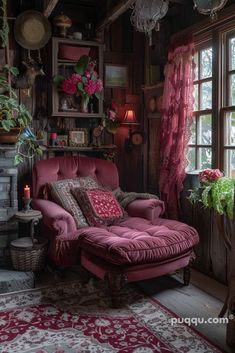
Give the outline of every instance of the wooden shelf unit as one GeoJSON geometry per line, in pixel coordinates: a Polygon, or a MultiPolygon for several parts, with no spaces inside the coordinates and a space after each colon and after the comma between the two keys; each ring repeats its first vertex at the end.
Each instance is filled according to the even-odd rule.
{"type": "MultiPolygon", "coordinates": [[[[66,67],[69,71],[73,65],[74,66],[79,59],[79,56],[77,61],[64,59],[59,57],[60,46],[83,47],[91,48],[91,50],[97,52],[97,59],[96,57],[97,64],[96,69],[98,73],[99,78],[103,80],[103,45],[99,43],[92,41],[88,41],[69,39],[65,38],[53,37],[52,40],[52,64],[51,73],[53,78],[58,72],[62,70],[66,71],[66,67]]],[[[52,83],[51,98],[51,117],[63,117],[94,118],[98,118],[103,116],[103,92],[100,99],[94,98],[94,112],[88,113],[83,113],[79,111],[78,101],[76,102],[77,110],[61,110],[61,104],[60,99],[67,96],[52,83]]],[[[73,96],[70,96],[70,99],[73,99],[73,96]]]]}

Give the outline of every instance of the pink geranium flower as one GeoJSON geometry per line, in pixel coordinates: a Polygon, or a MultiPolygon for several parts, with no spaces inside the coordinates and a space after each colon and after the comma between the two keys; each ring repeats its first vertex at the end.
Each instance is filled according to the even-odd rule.
{"type": "Polygon", "coordinates": [[[93,80],[88,80],[88,81],[85,85],[84,89],[87,94],[90,95],[94,94],[96,91],[96,82],[92,81],[93,80]]]}
{"type": "Polygon", "coordinates": [[[76,83],[75,85],[72,79],[65,79],[62,83],[62,87],[64,92],[71,95],[75,94],[77,89],[76,88],[76,83]]]}
{"type": "Polygon", "coordinates": [[[72,74],[72,75],[70,79],[72,83],[76,85],[77,83],[81,82],[82,78],[81,75],[80,75],[76,73],[72,74]]]}
{"type": "Polygon", "coordinates": [[[199,173],[199,179],[201,183],[212,182],[217,180],[222,177],[223,177],[223,173],[218,169],[206,169],[199,173]]]}
{"type": "Polygon", "coordinates": [[[103,89],[103,83],[101,79],[98,79],[96,82],[96,90],[97,92],[101,92],[103,89]]]}

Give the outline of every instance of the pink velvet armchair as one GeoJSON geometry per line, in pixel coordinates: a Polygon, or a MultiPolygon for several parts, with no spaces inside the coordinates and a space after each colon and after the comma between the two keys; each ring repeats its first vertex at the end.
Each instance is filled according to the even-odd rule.
{"type": "Polygon", "coordinates": [[[126,209],[129,217],[119,224],[109,226],[77,228],[72,215],[53,202],[44,198],[45,187],[48,182],[63,179],[70,179],[87,176],[94,178],[99,184],[112,190],[116,189],[119,185],[118,173],[115,164],[104,160],[82,156],[74,157],[59,157],[40,161],[35,164],[33,171],[33,207],[41,211],[43,215],[44,235],[49,238],[49,256],[54,263],[60,266],[69,266],[80,263],[87,270],[102,279],[107,279],[110,286],[113,302],[117,296],[117,292],[123,283],[135,281],[159,276],[184,267],[184,282],[188,285],[190,276],[189,267],[194,255],[193,246],[198,243],[198,235],[195,229],[180,222],[160,218],[164,211],[164,203],[159,199],[137,200],[130,203],[126,209]]]}

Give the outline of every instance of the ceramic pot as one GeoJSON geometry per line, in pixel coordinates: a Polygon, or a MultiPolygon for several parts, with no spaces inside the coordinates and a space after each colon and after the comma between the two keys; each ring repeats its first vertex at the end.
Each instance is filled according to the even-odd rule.
{"type": "Polygon", "coordinates": [[[18,134],[20,133],[20,128],[13,128],[8,132],[2,128],[0,128],[0,143],[4,144],[6,143],[15,144],[17,141],[18,134]]]}

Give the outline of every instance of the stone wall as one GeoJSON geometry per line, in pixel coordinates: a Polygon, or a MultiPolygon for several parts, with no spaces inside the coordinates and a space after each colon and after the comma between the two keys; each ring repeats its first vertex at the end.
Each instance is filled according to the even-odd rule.
{"type": "Polygon", "coordinates": [[[7,267],[10,263],[10,253],[9,248],[10,242],[18,237],[18,224],[14,219],[14,215],[18,209],[17,181],[17,167],[14,166],[14,157],[16,153],[15,146],[9,145],[0,145],[0,268],[7,267]]]}

